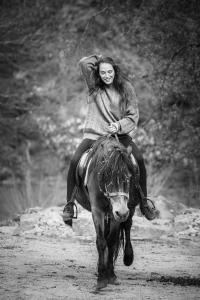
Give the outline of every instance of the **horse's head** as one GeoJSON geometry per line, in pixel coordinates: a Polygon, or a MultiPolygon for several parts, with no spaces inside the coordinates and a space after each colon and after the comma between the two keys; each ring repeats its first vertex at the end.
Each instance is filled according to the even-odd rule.
{"type": "Polygon", "coordinates": [[[100,191],[107,197],[110,206],[114,217],[117,222],[125,222],[129,215],[128,201],[129,203],[129,188],[130,184],[131,176],[133,172],[132,168],[133,168],[129,155],[126,148],[114,139],[109,138],[105,139],[105,138],[96,144],[99,147],[95,147],[95,170],[97,174],[98,179],[98,183],[100,191]]]}
{"type": "Polygon", "coordinates": [[[122,222],[126,221],[129,215],[129,210],[128,206],[129,196],[128,194],[119,192],[114,192],[116,193],[110,193],[106,194],[106,195],[110,202],[112,208],[112,212],[114,217],[117,222],[122,222]]]}

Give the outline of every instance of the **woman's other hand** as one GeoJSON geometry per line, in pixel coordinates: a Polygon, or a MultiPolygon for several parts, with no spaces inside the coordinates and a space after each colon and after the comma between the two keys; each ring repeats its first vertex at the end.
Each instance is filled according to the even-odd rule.
{"type": "Polygon", "coordinates": [[[119,123],[115,122],[114,122],[110,123],[110,125],[108,127],[109,132],[110,134],[114,134],[118,132],[120,127],[119,123]]]}

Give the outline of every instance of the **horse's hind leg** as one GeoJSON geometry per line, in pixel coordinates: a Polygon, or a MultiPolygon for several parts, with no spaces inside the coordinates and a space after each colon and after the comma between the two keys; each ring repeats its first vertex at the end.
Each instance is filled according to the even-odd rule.
{"type": "Polygon", "coordinates": [[[113,256],[114,258],[115,244],[114,246],[110,246],[109,248],[108,265],[107,273],[108,283],[111,284],[115,285],[119,285],[119,282],[116,275],[114,271],[114,260],[113,256]]]}
{"type": "Polygon", "coordinates": [[[114,271],[114,262],[113,255],[114,257],[115,246],[110,246],[108,249],[109,253],[108,258],[108,264],[107,275],[108,283],[111,284],[115,285],[119,285],[119,283],[117,279],[117,277],[114,271]]]}
{"type": "Polygon", "coordinates": [[[123,227],[125,234],[125,240],[124,257],[123,259],[124,265],[129,266],[133,263],[134,255],[134,254],[130,238],[130,232],[132,224],[132,216],[130,215],[126,222],[123,223],[123,227]]]}

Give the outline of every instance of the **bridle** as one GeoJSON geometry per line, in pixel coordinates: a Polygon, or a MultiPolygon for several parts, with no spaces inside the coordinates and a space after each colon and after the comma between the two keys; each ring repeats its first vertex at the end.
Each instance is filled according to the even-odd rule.
{"type": "MultiPolygon", "coordinates": [[[[117,191],[119,192],[109,192],[106,185],[105,186],[105,190],[104,192],[100,186],[99,185],[100,190],[104,195],[106,198],[110,200],[111,199],[114,197],[120,196],[124,197],[129,200],[129,192],[117,191]]],[[[127,178],[126,183],[127,181],[127,190],[129,191],[130,182],[127,178]]]]}
{"type": "Polygon", "coordinates": [[[117,196],[121,196],[127,198],[129,198],[129,194],[124,192],[114,192],[110,193],[108,192],[104,192],[104,195],[108,198],[116,197],[117,196]]]}

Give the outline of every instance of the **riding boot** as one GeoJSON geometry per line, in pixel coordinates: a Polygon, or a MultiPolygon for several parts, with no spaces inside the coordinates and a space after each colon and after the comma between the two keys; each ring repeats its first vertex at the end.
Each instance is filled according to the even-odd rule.
{"type": "Polygon", "coordinates": [[[64,206],[63,213],[62,217],[65,224],[71,226],[72,226],[72,220],[74,216],[74,198],[76,190],[76,185],[74,173],[75,172],[73,164],[71,164],[69,168],[67,180],[67,204],[64,206]]]}
{"type": "Polygon", "coordinates": [[[63,216],[62,214],[63,220],[65,223],[69,220],[73,219],[74,217],[74,208],[75,202],[74,204],[74,200],[72,197],[72,200],[66,204],[63,210],[63,216]]]}
{"type": "Polygon", "coordinates": [[[153,201],[150,199],[146,197],[144,197],[144,195],[142,191],[140,186],[139,185],[140,201],[140,209],[142,213],[146,218],[146,219],[150,220],[150,221],[155,219],[155,218],[159,216],[159,212],[156,208],[153,201]]]}
{"type": "Polygon", "coordinates": [[[68,201],[63,210],[63,214],[62,216],[63,220],[66,225],[72,226],[72,220],[74,217],[74,210],[75,202],[74,204],[74,199],[73,197],[69,203],[68,201]]]}
{"type": "Polygon", "coordinates": [[[140,209],[142,213],[146,218],[146,219],[150,220],[150,221],[155,219],[159,215],[159,211],[156,208],[153,201],[151,199],[147,198],[147,185],[146,178],[147,178],[145,165],[144,164],[144,160],[139,160],[138,163],[140,171],[139,187],[138,188],[139,192],[140,204],[140,209]]]}

